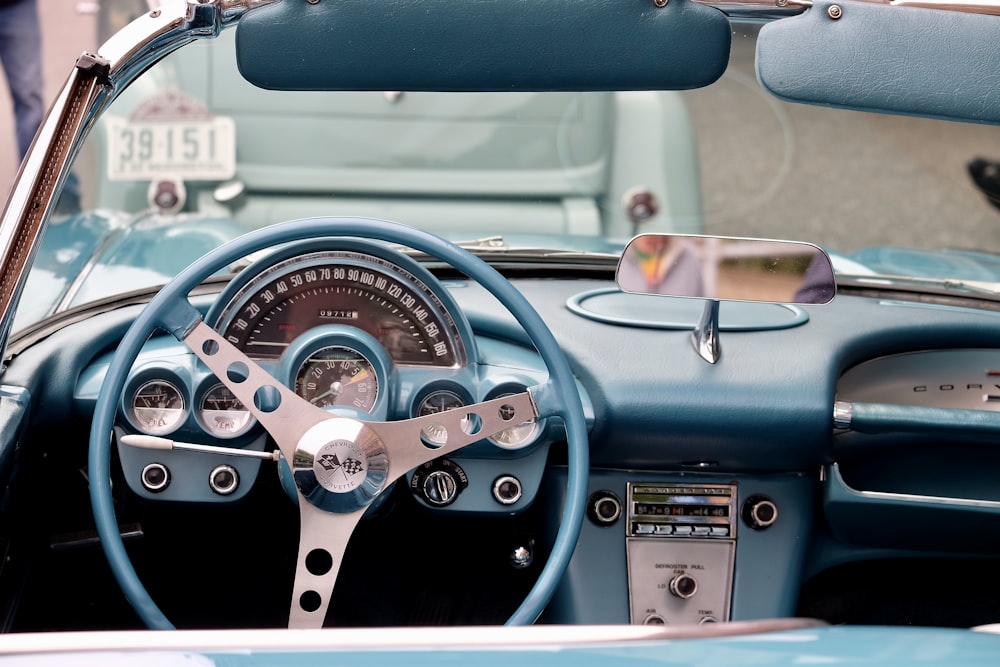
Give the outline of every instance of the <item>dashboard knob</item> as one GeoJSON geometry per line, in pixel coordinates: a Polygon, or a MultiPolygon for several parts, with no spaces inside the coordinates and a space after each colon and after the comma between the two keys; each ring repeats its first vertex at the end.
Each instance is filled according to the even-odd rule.
{"type": "Polygon", "coordinates": [[[239,475],[236,469],[229,465],[219,465],[212,470],[209,476],[209,483],[213,492],[220,495],[229,495],[236,491],[239,485],[239,475]]]}
{"type": "Polygon", "coordinates": [[[165,465],[155,462],[149,464],[144,467],[141,473],[141,481],[145,489],[153,493],[157,493],[162,491],[167,488],[171,480],[169,470],[165,465]]]}
{"type": "Polygon", "coordinates": [[[614,525],[622,515],[623,507],[622,502],[618,496],[611,491],[603,490],[592,494],[588,500],[587,514],[591,521],[597,525],[604,527],[614,525]]]}
{"type": "Polygon", "coordinates": [[[744,521],[748,526],[755,530],[763,530],[769,527],[775,523],[778,517],[778,509],[774,501],[767,497],[762,495],[757,495],[749,497],[744,504],[741,514],[744,521]]]}
{"type": "Polygon", "coordinates": [[[505,505],[512,505],[521,499],[523,491],[521,483],[519,479],[512,475],[503,475],[494,480],[492,491],[494,499],[499,503],[505,505]]]}
{"type": "Polygon", "coordinates": [[[696,594],[698,587],[697,580],[689,574],[681,574],[674,577],[669,583],[669,591],[675,596],[682,599],[688,599],[692,597],[696,594]]]}

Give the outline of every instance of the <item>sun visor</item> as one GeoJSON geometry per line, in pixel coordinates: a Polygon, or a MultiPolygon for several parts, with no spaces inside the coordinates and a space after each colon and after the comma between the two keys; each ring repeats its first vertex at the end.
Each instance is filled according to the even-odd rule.
{"type": "Polygon", "coordinates": [[[660,9],[650,0],[313,0],[286,0],[250,11],[237,26],[237,55],[240,72],[248,81],[262,88],[288,90],[513,91],[578,91],[692,89],[715,82],[727,67],[732,32],[727,18],[717,9],[685,0],[670,0],[660,9]]]}
{"type": "Polygon", "coordinates": [[[757,43],[756,60],[757,75],[762,85],[778,97],[789,101],[852,109],[987,123],[1000,123],[1000,16],[852,1],[837,2],[819,1],[801,15],[772,22],[761,29],[757,43]]]}

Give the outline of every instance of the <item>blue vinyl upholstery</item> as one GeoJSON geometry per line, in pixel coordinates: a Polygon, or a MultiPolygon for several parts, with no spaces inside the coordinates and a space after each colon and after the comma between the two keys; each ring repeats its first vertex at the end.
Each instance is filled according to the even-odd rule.
{"type": "Polygon", "coordinates": [[[246,79],[263,88],[304,90],[509,91],[561,90],[566,91],[690,89],[704,86],[716,80],[727,67],[732,33],[728,20],[719,10],[685,0],[672,0],[660,9],[650,0],[535,0],[478,0],[457,4],[448,0],[338,0],[334,2],[282,2],[253,11],[242,20],[236,33],[239,69],[246,79]]]}
{"type": "Polygon", "coordinates": [[[756,65],[759,81],[773,94],[784,100],[853,109],[987,123],[1000,123],[1000,68],[1000,23],[995,16],[848,1],[835,3],[823,0],[803,14],[771,23],[761,29],[757,44],[756,65]],[[827,11],[834,5],[841,7],[840,19],[832,19],[827,11]]]}

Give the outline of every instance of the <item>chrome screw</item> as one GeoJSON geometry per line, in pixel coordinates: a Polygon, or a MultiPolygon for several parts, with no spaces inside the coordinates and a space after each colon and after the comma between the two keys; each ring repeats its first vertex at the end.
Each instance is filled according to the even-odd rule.
{"type": "Polygon", "coordinates": [[[314,5],[318,4],[320,0],[307,0],[307,3],[310,4],[314,5]]]}
{"type": "Polygon", "coordinates": [[[533,562],[533,553],[530,546],[519,546],[514,548],[510,555],[510,563],[514,569],[524,569],[531,566],[533,562]]]}
{"type": "Polygon", "coordinates": [[[832,5],[828,8],[827,13],[830,19],[834,20],[838,20],[842,17],[843,13],[842,8],[838,5],[832,5]]]}
{"type": "Polygon", "coordinates": [[[666,6],[667,6],[669,0],[653,0],[653,4],[658,8],[662,8],[666,6]]]}

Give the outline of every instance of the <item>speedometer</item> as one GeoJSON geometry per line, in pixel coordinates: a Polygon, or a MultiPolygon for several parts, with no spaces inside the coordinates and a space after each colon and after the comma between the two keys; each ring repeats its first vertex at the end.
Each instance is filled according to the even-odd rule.
{"type": "Polygon", "coordinates": [[[348,325],[369,333],[383,346],[395,364],[453,367],[465,364],[465,351],[454,320],[436,293],[421,279],[398,264],[374,255],[348,250],[328,250],[289,257],[257,273],[231,298],[220,314],[216,328],[234,345],[256,359],[277,359],[292,341],[310,329],[329,324],[348,325]]]}

